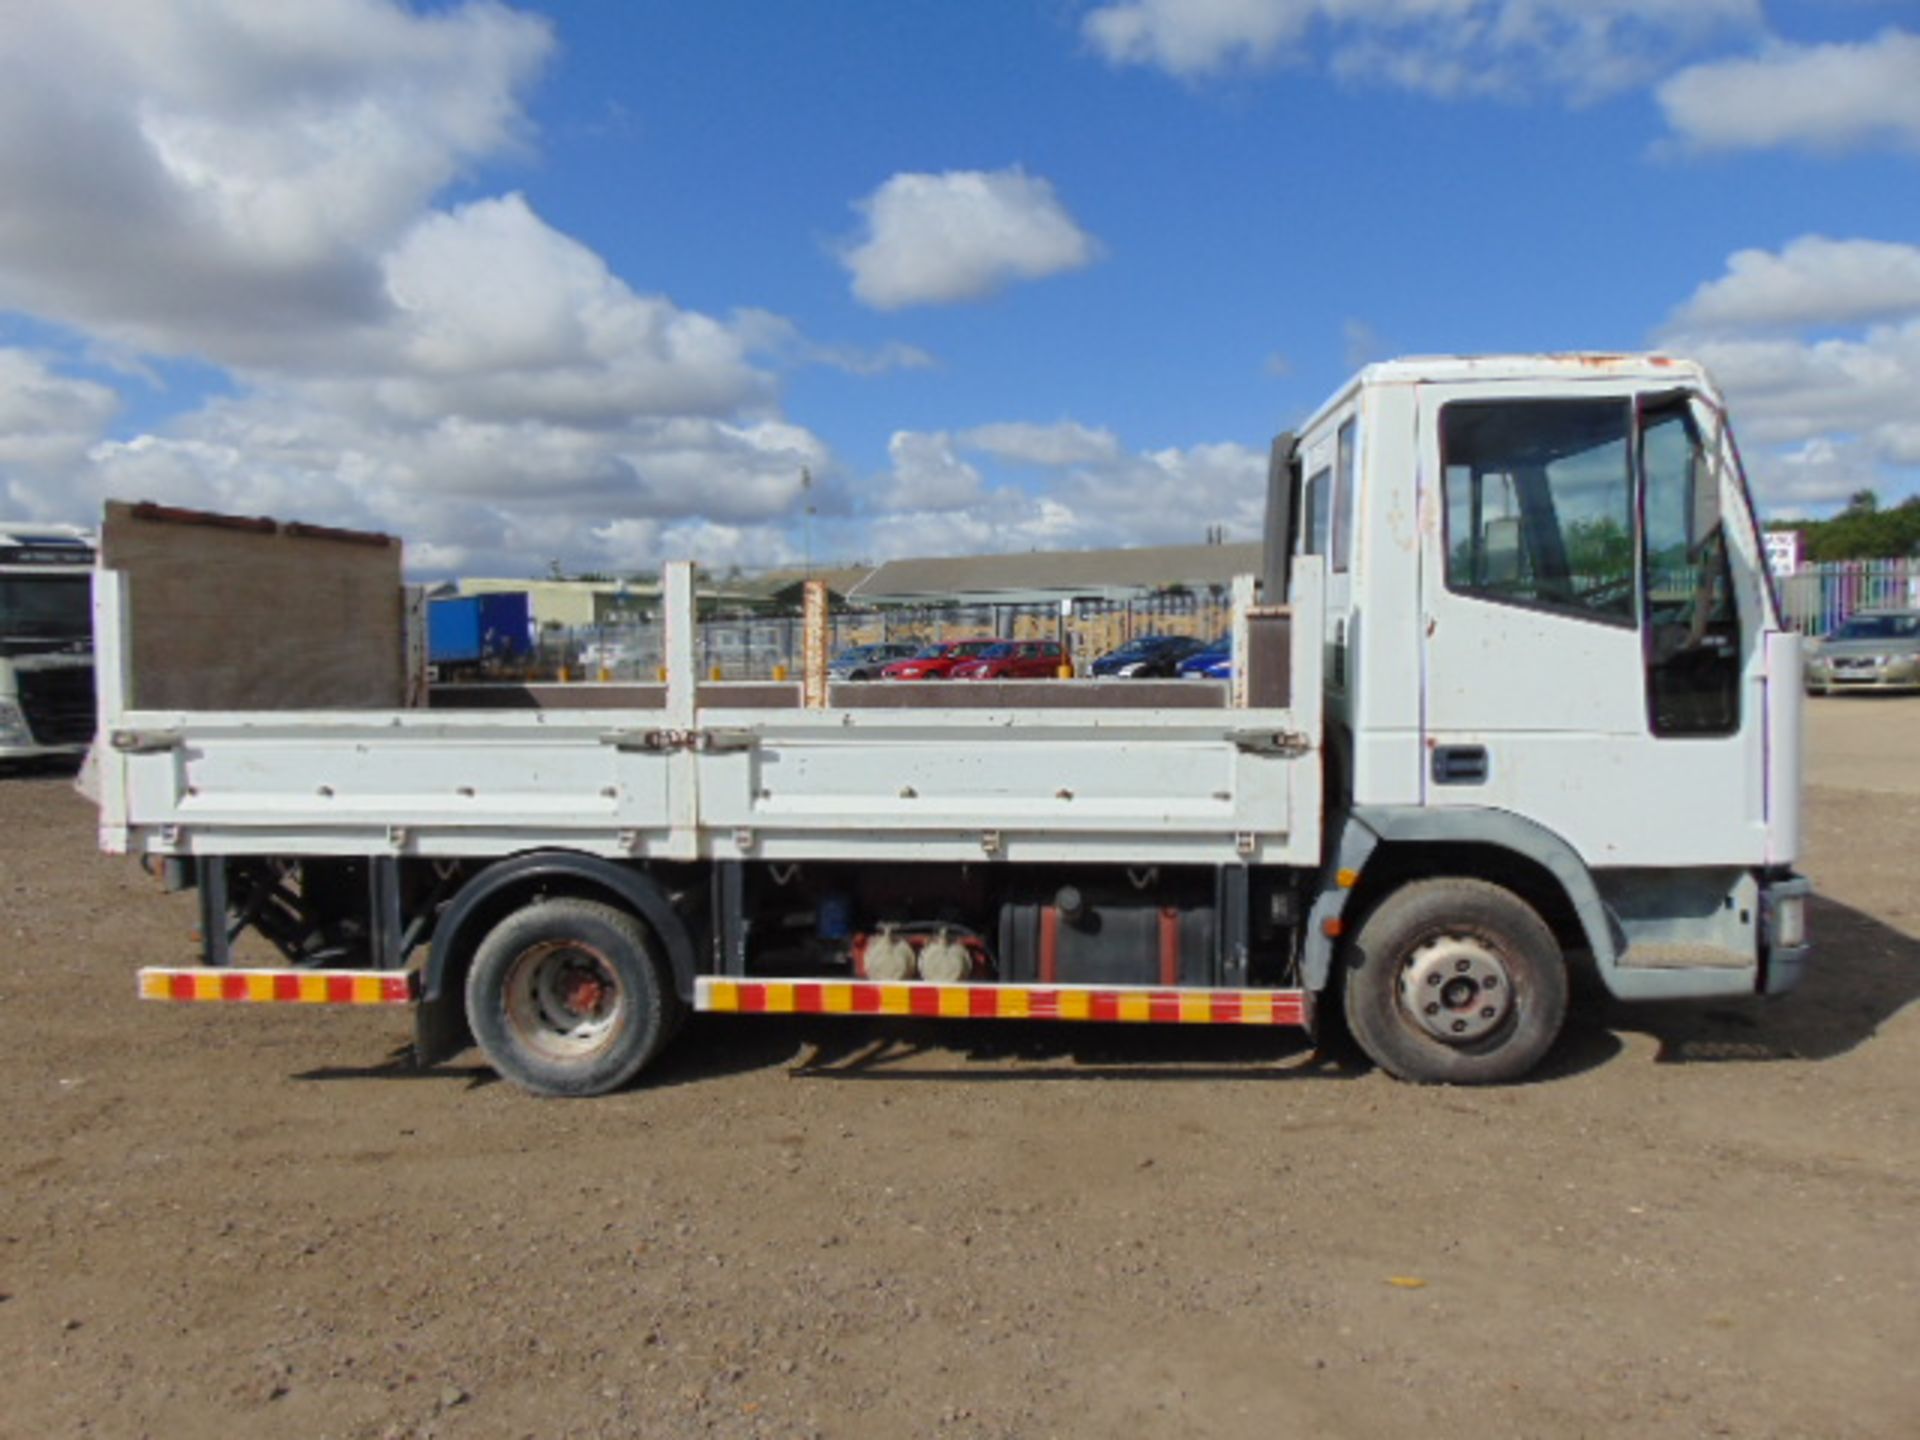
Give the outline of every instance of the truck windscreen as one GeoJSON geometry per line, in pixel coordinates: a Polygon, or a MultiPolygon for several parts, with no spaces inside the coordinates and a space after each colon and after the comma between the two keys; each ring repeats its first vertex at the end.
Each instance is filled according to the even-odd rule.
{"type": "Polygon", "coordinates": [[[0,574],[0,641],[65,642],[87,639],[91,636],[91,577],[87,574],[0,574]]]}

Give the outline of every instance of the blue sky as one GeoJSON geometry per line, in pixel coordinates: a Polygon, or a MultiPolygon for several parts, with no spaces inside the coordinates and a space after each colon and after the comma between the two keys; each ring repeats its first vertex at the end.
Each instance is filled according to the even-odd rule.
{"type": "Polygon", "coordinates": [[[423,572],[642,569],[679,554],[752,567],[797,562],[810,540],[815,559],[1197,540],[1212,523],[1254,535],[1267,437],[1308,411],[1362,361],[1404,353],[1658,346],[1701,355],[1728,388],[1765,509],[1818,514],[1864,486],[1897,501],[1920,483],[1920,7],[1907,0],[1691,0],[1050,0],[493,4],[310,0],[297,7],[24,0],[0,22],[0,183],[0,504],[42,518],[85,519],[111,494],[397,530],[423,572]]]}

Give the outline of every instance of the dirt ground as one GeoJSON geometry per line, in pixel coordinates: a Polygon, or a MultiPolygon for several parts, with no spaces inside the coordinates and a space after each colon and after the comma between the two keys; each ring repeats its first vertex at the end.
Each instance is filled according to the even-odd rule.
{"type": "Polygon", "coordinates": [[[191,899],[159,894],[132,863],[95,855],[90,813],[59,775],[0,779],[0,1075],[13,1115],[0,1134],[0,1435],[24,1437],[1096,1436],[1165,1437],[1912,1437],[1920,1427],[1920,889],[1914,875],[1920,700],[1812,701],[1807,866],[1820,886],[1818,972],[1785,1001],[1585,1010],[1535,1082],[1491,1091],[1422,1090],[1315,1064],[1297,1040],[1201,1033],[738,1020],[693,1025],[652,1084],[597,1102],[539,1102],[493,1080],[473,1056],[422,1077],[396,1063],[408,1023],[396,1013],[142,1005],[132,997],[137,965],[190,961],[191,899]]]}

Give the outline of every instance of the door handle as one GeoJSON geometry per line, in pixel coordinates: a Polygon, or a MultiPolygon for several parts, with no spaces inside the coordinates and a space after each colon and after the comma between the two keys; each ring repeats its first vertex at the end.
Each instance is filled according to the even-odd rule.
{"type": "Polygon", "coordinates": [[[1437,746],[1432,753],[1432,779],[1436,785],[1477,785],[1486,783],[1490,774],[1490,759],[1486,747],[1481,745],[1437,746]]]}

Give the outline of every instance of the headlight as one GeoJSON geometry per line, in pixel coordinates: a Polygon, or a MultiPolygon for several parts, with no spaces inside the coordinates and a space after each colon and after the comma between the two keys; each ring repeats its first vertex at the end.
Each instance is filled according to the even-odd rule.
{"type": "Polygon", "coordinates": [[[18,705],[10,701],[0,701],[0,744],[15,745],[33,744],[33,738],[26,724],[25,717],[18,705]]]}

